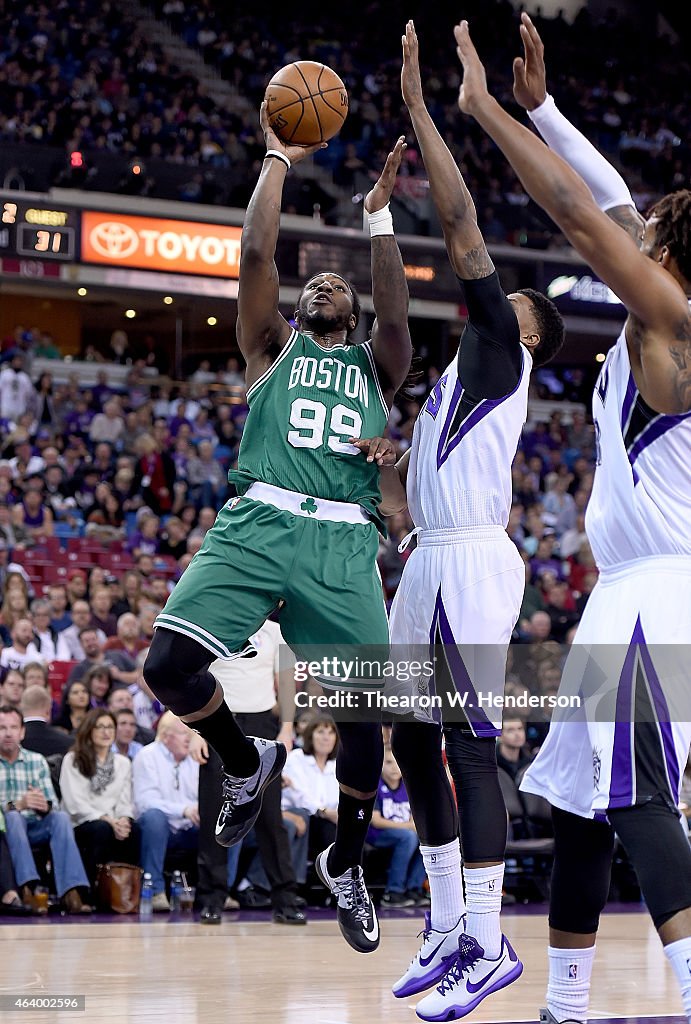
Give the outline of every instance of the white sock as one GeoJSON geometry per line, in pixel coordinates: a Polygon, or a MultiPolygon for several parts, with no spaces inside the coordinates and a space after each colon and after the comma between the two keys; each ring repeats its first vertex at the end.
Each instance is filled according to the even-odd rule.
{"type": "Polygon", "coordinates": [[[691,937],[687,937],[664,946],[664,951],[673,969],[681,989],[684,1011],[689,1021],[691,1021],[691,937]]]}
{"type": "Polygon", "coordinates": [[[455,927],[465,911],[461,866],[460,844],[457,838],[451,842],[442,846],[427,846],[420,844],[420,849],[429,882],[431,902],[430,914],[433,929],[440,931],[448,931],[455,927]]]}
{"type": "Polygon", "coordinates": [[[479,868],[469,868],[464,864],[463,872],[465,883],[467,910],[466,931],[475,938],[484,949],[486,959],[497,959],[501,951],[501,925],[500,920],[504,863],[492,866],[479,868]]]}
{"type": "Polygon", "coordinates": [[[561,949],[548,946],[549,976],[547,992],[547,1007],[558,1022],[569,1020],[580,1021],[587,1024],[587,1020],[590,986],[590,981],[595,954],[595,946],[582,949],[561,949]]]}

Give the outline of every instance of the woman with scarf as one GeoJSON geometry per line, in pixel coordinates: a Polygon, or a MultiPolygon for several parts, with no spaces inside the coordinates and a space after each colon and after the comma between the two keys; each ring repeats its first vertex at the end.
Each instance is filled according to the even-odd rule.
{"type": "Polygon", "coordinates": [[[66,754],[61,766],[60,781],[63,809],[71,816],[75,836],[90,883],[94,888],[98,865],[113,862],[139,863],[140,836],[137,824],[133,821],[132,784],[131,763],[128,758],[112,751],[116,730],[116,718],[106,710],[95,708],[88,712],[78,729],[74,748],[66,754]]]}

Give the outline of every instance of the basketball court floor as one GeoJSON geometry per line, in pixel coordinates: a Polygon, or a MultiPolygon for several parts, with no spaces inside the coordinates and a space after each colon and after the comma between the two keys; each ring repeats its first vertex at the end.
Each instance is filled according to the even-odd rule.
{"type": "MultiPolygon", "coordinates": [[[[306,928],[273,925],[257,914],[225,914],[222,926],[202,926],[191,920],[169,918],[140,923],[136,917],[50,920],[0,925],[0,1021],[45,1024],[144,1024],[267,1024],[416,1024],[415,999],[394,1000],[389,987],[414,954],[422,919],[419,910],[381,913],[382,944],[375,954],[359,955],[344,944],[331,911],[314,911],[306,928]],[[11,1010],[9,996],[40,999],[63,995],[85,995],[85,1011],[11,1010]]],[[[593,983],[591,1019],[621,1024],[686,1024],[675,983],[647,914],[629,908],[626,912],[608,912],[603,919],[593,983]]],[[[546,978],[546,920],[542,906],[537,914],[513,908],[505,914],[505,930],[525,964],[523,976],[506,990],[492,996],[465,1019],[471,1024],[514,1024],[538,1021],[537,1010],[543,1004],[546,978]]]]}

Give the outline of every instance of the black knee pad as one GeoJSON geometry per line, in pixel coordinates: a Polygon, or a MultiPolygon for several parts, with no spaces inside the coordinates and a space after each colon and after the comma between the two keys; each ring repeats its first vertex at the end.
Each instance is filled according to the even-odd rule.
{"type": "Polygon", "coordinates": [[[207,670],[213,658],[212,653],[196,641],[179,633],[163,628],[156,628],[143,670],[145,681],[160,702],[180,717],[196,713],[210,701],[216,689],[216,680],[207,670]]]}
{"type": "Polygon", "coordinates": [[[438,726],[414,722],[396,721],[392,731],[392,751],[401,769],[419,839],[423,845],[434,846],[445,845],[457,838],[459,829],[457,807],[442,757],[441,748],[441,731],[438,726]]]}
{"type": "Polygon", "coordinates": [[[608,897],[615,832],[608,823],[584,818],[553,807],[552,811],[555,845],[550,898],[549,924],[552,929],[587,935],[597,932],[600,916],[608,897]]]}
{"type": "Polygon", "coordinates": [[[363,793],[372,793],[377,791],[383,763],[383,740],[380,722],[340,722],[338,728],[340,741],[336,764],[336,772],[339,784],[363,793]]]}
{"type": "Polygon", "coordinates": [[[451,726],[444,729],[447,759],[456,790],[459,811],[461,843],[464,861],[468,863],[499,862],[504,859],[507,833],[507,820],[505,804],[499,783],[496,756],[496,739],[475,737],[469,730],[461,726],[451,726]]]}
{"type": "Polygon", "coordinates": [[[657,796],[646,803],[608,812],[608,816],[634,867],[647,907],[657,929],[679,912],[691,907],[691,847],[680,822],[677,809],[662,796],[657,796]]]}

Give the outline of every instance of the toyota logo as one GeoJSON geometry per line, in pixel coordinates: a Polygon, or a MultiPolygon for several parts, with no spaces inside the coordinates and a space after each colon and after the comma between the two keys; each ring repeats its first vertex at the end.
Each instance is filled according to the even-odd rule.
{"type": "Polygon", "coordinates": [[[94,249],[103,257],[115,259],[125,259],[137,250],[139,242],[138,234],[134,229],[123,223],[114,221],[108,221],[95,225],[90,234],[90,242],[94,249]]]}

